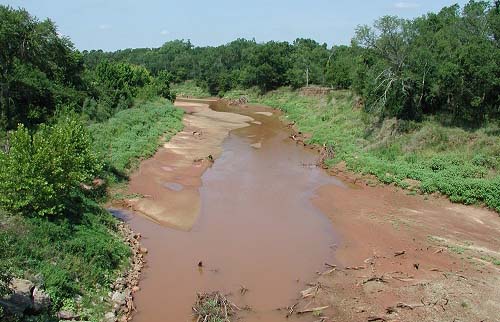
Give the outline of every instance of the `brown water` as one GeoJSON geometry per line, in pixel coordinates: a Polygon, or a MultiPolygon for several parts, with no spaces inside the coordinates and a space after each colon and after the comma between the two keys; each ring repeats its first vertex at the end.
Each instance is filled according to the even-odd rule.
{"type": "MultiPolygon", "coordinates": [[[[229,298],[240,306],[249,305],[254,311],[244,314],[244,321],[286,321],[285,313],[275,309],[293,304],[302,289],[307,288],[306,283],[314,278],[317,271],[323,271],[325,262],[334,260],[332,245],[336,242],[330,221],[312,205],[310,200],[318,188],[327,184],[342,184],[319,169],[307,165],[316,163],[317,155],[311,151],[297,145],[288,139],[289,133],[275,114],[271,117],[254,112],[271,110],[260,107],[234,109],[214,102],[213,109],[236,112],[250,116],[262,125],[252,124],[248,127],[233,131],[223,144],[223,153],[202,176],[201,199],[201,212],[198,220],[190,232],[180,231],[158,225],[141,216],[128,214],[128,220],[133,229],[143,235],[143,245],[149,249],[140,292],[136,293],[135,300],[138,311],[134,318],[134,322],[177,322],[192,321],[191,308],[198,292],[217,290],[234,294],[229,298]],[[248,294],[240,295],[239,290],[242,285],[249,289],[248,294]],[[197,265],[202,260],[205,266],[200,270],[197,265]]],[[[180,190],[183,186],[173,183],[167,183],[171,189],[180,190]]]]}

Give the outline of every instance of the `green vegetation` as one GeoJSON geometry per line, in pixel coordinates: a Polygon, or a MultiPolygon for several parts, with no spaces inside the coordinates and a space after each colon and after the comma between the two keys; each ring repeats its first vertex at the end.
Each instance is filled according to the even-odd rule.
{"type": "Polygon", "coordinates": [[[100,169],[100,165],[95,153],[91,151],[91,145],[90,136],[85,126],[75,118],[61,117],[55,125],[42,125],[33,135],[22,125],[15,131],[10,134],[8,151],[0,154],[0,207],[10,213],[41,217],[62,215],[71,212],[75,215],[81,209],[74,209],[74,204],[81,204],[82,194],[81,184],[90,184],[100,169]]]}
{"type": "Polygon", "coordinates": [[[209,92],[200,87],[196,85],[194,81],[186,81],[181,83],[175,84],[172,85],[172,91],[178,96],[187,97],[202,98],[206,98],[211,96],[209,92]]]}
{"type": "Polygon", "coordinates": [[[0,5],[0,131],[0,296],[7,295],[10,280],[14,277],[28,279],[47,291],[53,303],[48,311],[32,317],[14,316],[0,308],[0,321],[57,321],[56,314],[61,309],[76,312],[82,320],[102,321],[104,314],[112,309],[108,294],[111,284],[129,265],[130,250],[117,231],[117,220],[97,203],[107,198],[106,183],[126,179],[128,172],[140,158],[151,156],[156,150],[162,136],[167,140],[182,127],[182,112],[174,108],[170,101],[176,98],[170,90],[171,75],[165,71],[159,71],[153,75],[144,67],[120,62],[101,61],[91,68],[85,65],[81,55],[67,38],[60,37],[54,24],[49,20],[41,22],[22,9],[17,10],[0,5]]]}
{"type": "Polygon", "coordinates": [[[500,176],[498,172],[500,164],[500,138],[497,134],[499,130],[498,125],[492,125],[475,130],[465,130],[461,128],[443,126],[431,117],[419,122],[398,119],[394,118],[379,120],[359,107],[355,107],[355,98],[351,91],[335,91],[327,97],[307,97],[289,89],[285,88],[260,96],[254,92],[234,91],[228,93],[228,98],[245,94],[253,101],[280,109],[285,112],[287,120],[295,122],[300,131],[313,134],[308,143],[332,146],[335,152],[335,159],[326,161],[330,166],[343,161],[350,170],[375,176],[381,181],[388,184],[393,183],[404,188],[417,189],[422,193],[430,194],[436,192],[449,196],[452,201],[470,204],[479,202],[484,203],[491,208],[500,211],[500,176]]]}
{"type": "Polygon", "coordinates": [[[7,265],[11,275],[32,280],[47,291],[53,302],[51,310],[38,317],[38,321],[52,321],[56,312],[61,309],[76,311],[86,320],[100,321],[105,312],[111,308],[111,304],[99,300],[100,296],[106,298],[110,284],[128,264],[129,250],[127,245],[123,243],[115,230],[116,221],[110,214],[91,201],[87,201],[84,205],[80,205],[79,218],[59,218],[48,220],[44,218],[16,216],[0,214],[0,247],[2,248],[1,261],[7,265]]]}
{"type": "Polygon", "coordinates": [[[212,95],[223,95],[232,89],[257,87],[263,93],[285,86],[296,88],[313,84],[339,89],[351,89],[361,97],[364,108],[367,112],[384,118],[396,117],[400,119],[421,121],[427,115],[436,115],[443,124],[476,128],[489,121],[498,119],[500,112],[500,66],[499,62],[500,52],[500,1],[471,1],[462,8],[457,5],[444,8],[438,13],[433,13],[411,20],[402,19],[392,16],[384,16],[371,26],[359,26],[350,46],[335,46],[329,48],[310,39],[297,39],[293,43],[272,41],[264,43],[241,39],[216,47],[195,47],[188,41],[178,40],[166,43],[161,48],[128,49],[110,53],[99,51],[84,52],[84,60],[90,67],[104,60],[130,63],[145,66],[153,75],[164,69],[170,73],[177,84],[190,79],[212,95]]]}
{"type": "Polygon", "coordinates": [[[90,126],[90,130],[94,139],[94,149],[105,163],[106,167],[110,173],[118,174],[121,177],[127,174],[127,171],[134,167],[140,158],[147,158],[152,156],[161,142],[158,138],[163,135],[163,140],[167,141],[178,131],[182,129],[182,110],[174,108],[170,102],[163,100],[158,100],[143,104],[138,108],[128,109],[117,113],[114,117],[103,123],[94,124],[90,126]]]}

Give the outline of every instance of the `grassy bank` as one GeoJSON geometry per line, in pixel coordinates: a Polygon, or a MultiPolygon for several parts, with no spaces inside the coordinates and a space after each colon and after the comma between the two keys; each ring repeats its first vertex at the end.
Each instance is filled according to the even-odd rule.
{"type": "Polygon", "coordinates": [[[330,167],[344,161],[349,170],[360,173],[374,175],[382,182],[388,184],[393,183],[401,187],[425,194],[440,193],[446,195],[454,202],[468,204],[482,203],[500,212],[500,176],[498,172],[500,164],[500,141],[498,124],[490,124],[477,130],[466,130],[462,128],[443,126],[437,119],[428,118],[421,122],[404,121],[395,119],[379,120],[363,112],[361,108],[355,106],[355,99],[350,91],[336,91],[326,97],[307,97],[285,88],[259,96],[256,91],[233,91],[226,94],[229,99],[245,95],[249,97],[251,101],[267,105],[284,111],[288,120],[295,122],[301,132],[313,134],[308,143],[325,144],[334,147],[335,158],[326,162],[330,167]]]}
{"type": "Polygon", "coordinates": [[[160,98],[159,100],[147,102],[138,107],[121,111],[105,122],[91,125],[89,129],[93,137],[95,150],[105,163],[105,167],[110,174],[114,174],[120,177],[126,176],[129,170],[134,168],[141,159],[150,157],[154,154],[161,143],[160,136],[166,142],[178,131],[182,129],[182,118],[183,114],[182,110],[177,109],[168,101],[160,98]]]}
{"type": "MultiPolygon", "coordinates": [[[[4,285],[2,275],[5,271],[10,276],[28,279],[45,289],[51,297],[53,304],[49,311],[35,317],[30,317],[30,321],[59,321],[54,316],[60,310],[67,310],[78,314],[80,320],[95,321],[102,321],[104,314],[113,308],[108,296],[111,283],[129,266],[130,250],[117,232],[116,219],[99,205],[95,200],[102,200],[104,196],[97,196],[93,193],[81,191],[78,184],[71,188],[73,193],[81,194],[74,202],[68,211],[44,217],[39,215],[15,214],[0,211],[0,294],[4,285]]],[[[159,99],[119,112],[105,122],[91,125],[87,128],[91,150],[101,166],[96,167],[112,184],[118,181],[126,181],[126,176],[139,160],[151,156],[156,150],[161,142],[170,138],[174,133],[182,128],[182,111],[175,109],[171,103],[163,99],[159,99]]],[[[26,317],[3,316],[0,310],[0,321],[25,321],[26,317]]],[[[51,149],[49,144],[43,149],[51,149]]]]}
{"type": "Polygon", "coordinates": [[[209,92],[206,90],[196,85],[194,81],[187,81],[185,82],[171,85],[171,90],[179,97],[185,97],[202,98],[206,98],[211,96],[209,92]]]}

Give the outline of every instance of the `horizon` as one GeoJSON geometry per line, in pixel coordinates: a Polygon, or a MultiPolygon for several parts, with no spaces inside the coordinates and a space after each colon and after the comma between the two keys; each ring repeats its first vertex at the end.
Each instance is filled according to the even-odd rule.
{"type": "Polygon", "coordinates": [[[207,3],[199,1],[188,1],[179,4],[172,1],[151,0],[148,7],[134,0],[117,1],[119,0],[105,1],[99,0],[66,2],[61,0],[52,0],[43,2],[32,0],[0,0],[0,4],[25,9],[40,20],[48,18],[54,21],[62,35],[70,38],[78,50],[96,50],[111,51],[140,48],[156,48],[172,40],[188,40],[197,47],[216,46],[226,44],[239,38],[253,40],[259,43],[275,40],[292,42],[299,37],[313,39],[321,44],[325,43],[330,47],[336,45],[349,45],[357,26],[371,24],[378,18],[385,15],[396,15],[402,18],[412,19],[457,3],[462,7],[467,1],[429,0],[413,1],[381,0],[364,3],[360,0],[354,0],[347,4],[336,1],[321,0],[312,7],[305,1],[299,0],[292,1],[280,0],[271,3],[259,0],[247,4],[241,3],[236,6],[228,0],[218,0],[214,3],[207,3]],[[173,8],[174,16],[162,15],[169,8],[173,8]]]}

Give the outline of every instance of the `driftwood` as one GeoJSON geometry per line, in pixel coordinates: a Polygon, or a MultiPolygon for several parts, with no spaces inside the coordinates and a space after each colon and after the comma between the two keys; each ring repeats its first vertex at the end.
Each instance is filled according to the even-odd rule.
{"type": "Polygon", "coordinates": [[[407,252],[404,250],[400,251],[394,253],[394,257],[400,256],[405,254],[407,252]]]}
{"type": "Polygon", "coordinates": [[[230,317],[234,316],[237,311],[241,311],[241,309],[233,303],[226,298],[225,296],[218,292],[211,293],[198,293],[196,302],[192,309],[196,318],[197,318],[196,322],[219,321],[230,322],[230,317]]]}
{"type": "Polygon", "coordinates": [[[297,311],[297,314],[314,313],[315,312],[321,311],[325,309],[329,308],[329,306],[321,306],[323,307],[318,307],[297,311]]]}
{"type": "Polygon", "coordinates": [[[313,297],[314,297],[324,288],[322,284],[318,282],[318,283],[311,285],[311,287],[305,290],[301,291],[302,298],[313,297]]]}
{"type": "Polygon", "coordinates": [[[228,101],[228,104],[233,106],[242,105],[248,104],[249,100],[248,97],[244,96],[239,97],[241,98],[236,99],[232,99],[228,101]]]}
{"type": "Polygon", "coordinates": [[[317,161],[317,165],[319,166],[323,166],[324,162],[335,157],[335,154],[334,147],[331,145],[324,144],[320,152],[320,155],[317,161]]]}
{"type": "Polygon", "coordinates": [[[375,276],[371,277],[362,281],[362,284],[365,284],[369,282],[373,282],[388,283],[388,282],[383,276],[377,277],[379,276],[375,276]]]}
{"type": "Polygon", "coordinates": [[[299,304],[298,302],[293,305],[287,308],[288,311],[286,315],[286,318],[291,317],[289,316],[293,315],[295,309],[298,305],[299,304]]]}

